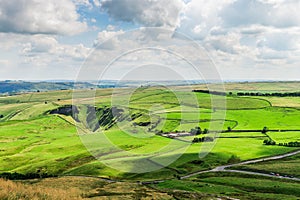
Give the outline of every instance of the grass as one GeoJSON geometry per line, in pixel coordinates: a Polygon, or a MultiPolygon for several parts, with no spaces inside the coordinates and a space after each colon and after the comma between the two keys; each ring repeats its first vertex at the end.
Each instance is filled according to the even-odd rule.
{"type": "MultiPolygon", "coordinates": [[[[224,85],[225,89],[227,92],[232,91],[232,92],[247,91],[252,92],[250,91],[269,92],[288,92],[299,91],[300,86],[300,82],[294,81],[288,81],[290,82],[285,81],[279,82],[272,81],[268,82],[242,82],[238,83],[238,82],[229,83],[225,83],[224,85]]],[[[195,89],[207,89],[207,85],[196,85],[192,87],[195,89]]],[[[214,84],[212,84],[211,88],[215,88],[214,84]]],[[[216,86],[217,88],[221,86],[216,86]]]]}
{"type": "Polygon", "coordinates": [[[273,105],[271,106],[282,107],[287,107],[296,108],[300,108],[300,98],[298,97],[292,97],[294,98],[286,97],[262,97],[262,98],[267,100],[273,105]]]}
{"type": "Polygon", "coordinates": [[[30,200],[40,199],[47,200],[65,200],[98,199],[173,199],[173,197],[164,192],[157,191],[153,189],[134,183],[110,183],[100,179],[85,177],[63,177],[59,178],[53,178],[29,180],[14,182],[0,179],[0,199],[19,200],[19,199],[30,200]]]}
{"type": "Polygon", "coordinates": [[[278,143],[284,143],[300,141],[300,132],[268,132],[268,134],[272,139],[278,143]]]}
{"type": "Polygon", "coordinates": [[[69,164],[75,160],[83,156],[88,156],[88,152],[81,143],[76,134],[75,128],[58,117],[56,116],[48,116],[37,119],[15,122],[11,121],[2,123],[0,131],[0,153],[1,157],[0,160],[1,164],[0,171],[4,172],[7,171],[15,171],[23,173],[36,172],[36,170],[42,168],[49,173],[59,173],[69,164]]]}
{"type": "Polygon", "coordinates": [[[237,125],[236,129],[246,129],[259,130],[266,126],[270,129],[300,129],[300,121],[298,120],[300,116],[300,112],[298,110],[290,108],[286,108],[270,107],[270,108],[250,110],[244,111],[246,110],[231,110],[227,111],[226,115],[226,119],[234,120],[238,121],[238,125],[237,125]]]}
{"type": "MultiPolygon", "coordinates": [[[[149,131],[149,126],[142,127],[136,126],[126,120],[105,131],[78,136],[74,120],[66,116],[49,115],[47,112],[60,106],[72,103],[72,91],[67,90],[24,94],[0,98],[0,111],[5,115],[0,124],[0,172],[34,173],[39,169],[51,174],[90,175],[123,179],[141,180],[146,179],[169,178],[176,174],[182,175],[194,171],[211,168],[226,163],[233,154],[242,160],[281,154],[293,150],[293,148],[263,145],[264,135],[257,132],[241,133],[235,132],[221,134],[216,143],[198,144],[190,144],[191,137],[185,141],[178,141],[155,135],[153,131],[149,131]],[[135,169],[142,169],[150,167],[159,169],[155,172],[140,174],[128,173],[135,169]],[[201,151],[209,151],[206,158],[199,158],[199,153],[201,151]],[[94,156],[103,162],[95,160],[86,147],[90,149],[94,156]],[[124,172],[112,168],[113,166],[126,170],[124,172]],[[161,163],[169,166],[160,170],[161,163]],[[167,162],[177,160],[172,164],[167,162]]],[[[144,122],[160,123],[154,129],[166,131],[188,131],[192,128],[199,126],[203,129],[207,128],[211,130],[227,130],[228,126],[235,130],[241,130],[245,129],[260,130],[265,126],[271,129],[300,129],[300,111],[293,108],[273,107],[264,99],[231,96],[226,98],[183,90],[178,87],[173,87],[174,92],[161,87],[138,88],[131,96],[129,89],[80,90],[76,92],[78,103],[83,108],[94,101],[98,107],[109,106],[112,97],[122,109],[129,108],[131,113],[142,114],[133,121],[137,123],[144,122]],[[227,103],[227,110],[225,115],[223,100],[227,103]],[[211,107],[211,101],[215,101],[216,106],[211,107]],[[126,105],[125,97],[131,101],[126,105]]],[[[277,141],[299,140],[299,134],[295,132],[288,132],[274,133],[270,132],[270,136],[277,141]]],[[[80,115],[82,122],[76,126],[84,129],[86,124],[84,117],[86,110],[82,109],[80,115]]]]}
{"type": "Polygon", "coordinates": [[[244,199],[295,199],[299,198],[300,194],[300,184],[294,182],[284,181],[276,179],[264,178],[259,176],[247,175],[243,175],[228,173],[211,173],[199,176],[195,178],[191,178],[187,180],[172,180],[161,183],[155,186],[162,190],[168,191],[169,190],[181,190],[186,191],[197,192],[207,194],[216,194],[224,196],[228,196],[233,198],[244,199]]]}
{"type": "Polygon", "coordinates": [[[17,183],[7,180],[0,179],[0,199],[15,200],[23,199],[24,200],[32,200],[36,199],[53,200],[59,200],[57,199],[66,200],[79,200],[83,199],[80,194],[80,190],[76,188],[62,189],[52,188],[48,186],[44,187],[37,187],[34,185],[23,184],[19,182],[17,183]]]}
{"type": "Polygon", "coordinates": [[[268,174],[272,172],[284,175],[294,176],[300,178],[300,174],[299,167],[300,157],[299,155],[295,155],[290,157],[284,158],[277,161],[266,161],[254,164],[245,165],[234,167],[236,169],[246,170],[263,172],[268,174]]]}

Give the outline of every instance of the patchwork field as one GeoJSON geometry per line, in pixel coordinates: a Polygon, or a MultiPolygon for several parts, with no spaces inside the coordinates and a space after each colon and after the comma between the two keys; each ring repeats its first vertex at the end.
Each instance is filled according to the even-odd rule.
{"type": "MultiPolygon", "coordinates": [[[[261,179],[260,185],[254,186],[255,177],[240,175],[215,175],[204,178],[200,177],[188,179],[180,187],[181,181],[173,177],[180,177],[195,172],[209,169],[232,162],[232,158],[237,162],[287,153],[299,149],[297,146],[291,147],[277,145],[281,143],[300,142],[300,114],[298,97],[240,97],[233,95],[222,96],[190,91],[184,87],[173,87],[172,91],[162,87],[140,87],[133,91],[127,88],[105,89],[92,90],[37,92],[4,97],[0,97],[0,174],[9,178],[16,177],[43,177],[63,175],[79,175],[109,178],[114,180],[141,181],[168,179],[173,180],[159,184],[158,188],[164,189],[169,188],[204,193],[246,198],[246,193],[255,191],[257,186],[257,193],[250,197],[259,199],[265,191],[271,191],[266,198],[292,198],[299,195],[296,191],[300,183],[286,182],[277,180],[273,183],[267,178],[261,179]],[[169,138],[161,135],[171,133],[190,133],[199,126],[199,134],[183,137],[169,138]],[[214,138],[212,142],[191,142],[196,138],[214,138]],[[291,188],[285,191],[291,192],[292,196],[284,191],[275,192],[272,188],[278,187],[291,188]],[[264,145],[264,140],[276,141],[276,145],[264,145]],[[248,184],[241,186],[244,181],[248,184]],[[264,189],[263,184],[268,184],[264,189]]],[[[244,91],[287,91],[289,88],[295,92],[299,83],[279,83],[225,84],[226,88],[233,92],[244,91]]],[[[250,165],[246,169],[270,172],[277,168],[279,173],[284,172],[290,175],[299,176],[296,172],[298,156],[294,156],[285,164],[275,162],[271,163],[250,165]]],[[[203,85],[193,86],[194,89],[202,89],[203,85]]]]}

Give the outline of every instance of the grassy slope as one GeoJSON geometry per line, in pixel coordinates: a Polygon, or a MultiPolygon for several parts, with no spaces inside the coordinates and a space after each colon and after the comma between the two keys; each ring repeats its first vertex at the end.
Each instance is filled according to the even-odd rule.
{"type": "Polygon", "coordinates": [[[41,180],[33,180],[13,182],[0,179],[0,199],[8,199],[12,200],[27,199],[61,200],[102,199],[168,199],[172,199],[172,196],[164,192],[160,192],[144,186],[133,183],[110,183],[96,178],[80,177],[64,177],[60,178],[49,178],[41,180]]]}
{"type": "Polygon", "coordinates": [[[12,121],[1,123],[0,135],[0,153],[1,157],[0,160],[1,164],[0,171],[15,171],[23,173],[33,172],[34,174],[39,169],[43,169],[45,172],[57,174],[62,172],[64,168],[72,166],[73,161],[74,162],[79,164],[82,157],[88,157],[89,155],[87,151],[80,142],[80,140],[76,134],[75,128],[63,120],[56,116],[49,116],[33,120],[29,120],[17,122],[12,121]]]}
{"type": "Polygon", "coordinates": [[[277,173],[282,175],[286,175],[293,176],[300,178],[300,174],[299,167],[300,158],[299,154],[294,156],[282,159],[278,161],[267,161],[255,164],[246,165],[242,166],[235,167],[235,169],[249,170],[258,171],[266,173],[271,173],[269,172],[277,173]]]}
{"type": "Polygon", "coordinates": [[[163,183],[159,183],[156,187],[165,190],[171,189],[188,191],[199,192],[206,194],[216,194],[228,196],[235,198],[242,199],[257,199],[261,200],[274,199],[295,199],[299,198],[300,194],[300,184],[294,182],[284,181],[277,179],[272,179],[259,177],[251,175],[241,175],[222,172],[224,173],[212,173],[206,174],[193,178],[186,180],[181,181],[175,180],[167,181],[163,183]]]}
{"type": "MultiPolygon", "coordinates": [[[[43,116],[43,112],[61,105],[71,103],[72,91],[54,91],[42,93],[34,93],[4,98],[0,98],[0,107],[5,115],[14,115],[7,119],[20,121],[11,121],[0,123],[0,139],[1,171],[35,172],[41,168],[50,173],[83,174],[117,177],[128,177],[135,178],[137,176],[121,173],[94,160],[87,151],[76,134],[76,129],[69,123],[56,116],[43,116]],[[48,104],[43,103],[47,100],[48,104]],[[24,103],[15,103],[19,101],[24,103]]],[[[177,173],[186,173],[226,163],[232,154],[244,160],[287,152],[294,149],[275,146],[262,146],[262,137],[257,138],[222,138],[218,140],[216,145],[200,166],[192,162],[199,159],[198,154],[201,144],[193,144],[187,149],[186,153],[168,168],[151,174],[144,174],[139,177],[153,179],[160,177],[169,177],[177,173]]],[[[205,120],[216,119],[223,114],[221,109],[214,111],[210,109],[210,96],[206,94],[196,93],[197,98],[203,108],[196,108],[190,105],[193,98],[183,92],[178,92],[179,96],[185,96],[185,106],[178,107],[179,100],[174,99],[174,94],[166,92],[159,88],[144,88],[134,93],[130,107],[135,109],[135,112],[145,112],[144,110],[152,107],[152,102],[161,103],[167,113],[162,112],[160,107],[152,109],[154,116],[166,116],[165,130],[175,130],[178,124],[177,119],[183,118],[185,122],[178,128],[188,130],[199,124],[192,121],[197,118],[199,110],[201,119],[205,120]],[[184,108],[184,113],[179,113],[180,108],[184,108]]],[[[230,97],[226,101],[230,109],[227,113],[226,119],[232,121],[226,121],[224,127],[230,126],[236,129],[261,129],[265,126],[272,128],[300,128],[298,120],[300,112],[294,109],[269,107],[268,102],[259,99],[230,97]]],[[[137,154],[141,154],[157,150],[170,142],[171,140],[157,136],[143,138],[122,133],[117,128],[105,133],[113,143],[120,148],[137,154]]],[[[96,90],[96,101],[99,105],[107,104],[110,100],[111,89],[96,90]]],[[[103,156],[102,158],[117,163],[124,163],[122,152],[109,152],[108,156],[103,156]]],[[[83,103],[90,103],[95,91],[82,91],[77,94],[83,103]]],[[[126,89],[116,89],[114,98],[121,102],[123,97],[127,93],[126,89]]],[[[210,122],[199,122],[202,128],[210,127],[210,122]]],[[[257,133],[243,133],[243,136],[257,136],[257,133]]],[[[223,136],[239,136],[238,133],[227,133],[223,136]]],[[[109,147],[103,146],[103,151],[109,151],[109,147]]],[[[293,138],[297,137],[297,133],[293,133],[293,138]]],[[[172,157],[172,152],[165,154],[172,157]]],[[[217,121],[211,123],[221,123],[217,121]]]]}

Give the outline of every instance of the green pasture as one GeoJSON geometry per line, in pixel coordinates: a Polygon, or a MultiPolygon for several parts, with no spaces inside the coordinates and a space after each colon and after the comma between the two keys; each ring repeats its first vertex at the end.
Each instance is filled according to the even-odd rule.
{"type": "Polygon", "coordinates": [[[299,122],[300,113],[298,110],[290,108],[270,107],[269,108],[250,110],[228,110],[226,113],[226,119],[230,120],[234,120],[238,122],[238,124],[235,129],[244,129],[257,130],[261,129],[266,126],[270,129],[300,129],[300,120],[299,122]]]}
{"type": "Polygon", "coordinates": [[[249,175],[240,175],[229,173],[211,173],[207,174],[204,174],[200,176],[186,180],[172,180],[163,182],[153,186],[165,191],[176,190],[180,190],[194,192],[198,192],[206,194],[213,194],[222,195],[228,196],[232,198],[243,199],[260,199],[264,200],[271,199],[295,199],[299,198],[300,194],[300,184],[295,182],[283,181],[279,179],[264,178],[264,177],[249,175]]]}
{"type": "Polygon", "coordinates": [[[266,173],[268,174],[272,172],[272,173],[279,174],[283,176],[285,175],[292,176],[300,178],[300,173],[299,168],[300,156],[298,155],[294,155],[296,156],[293,156],[274,161],[266,161],[254,164],[245,165],[234,167],[234,169],[245,170],[256,171],[266,173]]]}
{"type": "MultiPolygon", "coordinates": [[[[119,89],[79,90],[74,95],[71,90],[61,91],[38,92],[4,97],[0,97],[0,114],[4,115],[0,123],[0,172],[33,173],[40,169],[52,174],[91,175],[124,179],[146,179],[169,178],[175,175],[184,175],[195,171],[212,168],[227,163],[231,156],[235,156],[241,160],[252,159],[285,153],[297,149],[289,147],[263,145],[263,140],[268,138],[260,132],[229,132],[218,134],[215,143],[191,143],[192,137],[175,140],[156,135],[157,131],[169,132],[174,131],[187,131],[198,126],[212,130],[225,130],[229,127],[234,130],[262,130],[265,126],[271,129],[283,130],[288,129],[300,129],[300,111],[294,108],[272,107],[268,100],[244,97],[224,97],[181,90],[177,90],[173,86],[173,91],[160,87],[143,87],[136,89],[132,94],[129,88],[119,89]],[[87,128],[86,114],[88,105],[95,105],[99,108],[114,106],[128,110],[129,114],[139,116],[131,122],[128,116],[122,121],[109,128],[103,126],[92,134],[87,128]],[[49,111],[64,105],[71,105],[73,95],[76,97],[75,102],[80,111],[79,116],[80,122],[76,123],[70,116],[60,115],[49,115],[49,111]],[[176,161],[166,167],[150,173],[141,174],[127,173],[114,169],[109,166],[116,166],[129,170],[135,167],[159,166],[173,159],[176,161]],[[89,152],[86,147],[98,158],[104,162],[100,163],[89,152]],[[205,158],[199,157],[199,152],[207,154],[205,158]],[[76,126],[82,135],[77,135],[76,126]],[[147,124],[139,126],[141,122],[147,124]],[[111,105],[112,98],[115,104],[111,105]]],[[[269,136],[277,142],[294,141],[299,141],[299,132],[268,132],[269,136]]]]}
{"type": "Polygon", "coordinates": [[[62,172],[66,166],[73,162],[79,161],[83,157],[88,157],[89,155],[81,143],[80,140],[76,134],[75,128],[63,120],[56,116],[48,116],[33,120],[26,120],[18,122],[14,121],[0,123],[0,156],[1,154],[0,163],[0,172],[10,172],[15,171],[21,173],[34,173],[37,169],[41,168],[47,171],[47,172],[56,174],[62,172]]]}
{"type": "Polygon", "coordinates": [[[298,132],[268,132],[268,134],[272,139],[278,143],[282,143],[295,142],[300,142],[300,131],[298,132]]]}

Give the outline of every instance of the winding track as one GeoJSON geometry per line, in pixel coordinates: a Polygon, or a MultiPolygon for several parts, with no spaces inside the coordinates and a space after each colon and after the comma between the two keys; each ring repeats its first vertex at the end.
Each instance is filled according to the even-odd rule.
{"type": "Polygon", "coordinates": [[[280,155],[264,158],[257,159],[241,162],[239,163],[226,165],[220,166],[210,170],[200,171],[184,176],[180,177],[180,179],[185,179],[201,174],[211,172],[228,172],[239,173],[248,174],[265,176],[291,180],[298,181],[300,181],[300,178],[279,176],[264,173],[248,171],[240,170],[230,170],[226,168],[243,165],[257,163],[265,161],[276,160],[292,156],[300,153],[300,149],[296,151],[280,155]]]}
{"type": "MultiPolygon", "coordinates": [[[[263,176],[267,177],[283,179],[287,180],[300,181],[300,178],[293,177],[279,176],[263,173],[250,171],[240,170],[234,170],[226,169],[231,167],[243,165],[257,163],[265,161],[276,160],[288,157],[299,154],[300,152],[300,148],[296,151],[280,155],[257,159],[242,162],[234,164],[219,166],[213,169],[195,172],[185,176],[180,177],[180,180],[185,179],[201,174],[212,172],[226,172],[239,173],[246,174],[263,176]]],[[[161,183],[172,179],[168,178],[170,179],[164,179],[149,181],[142,181],[138,183],[144,185],[161,183]]],[[[119,180],[114,180],[106,178],[105,179],[103,178],[95,177],[93,178],[98,178],[104,180],[108,182],[124,182],[119,180]]],[[[78,176],[81,177],[94,177],[92,176],[78,176]]]]}

